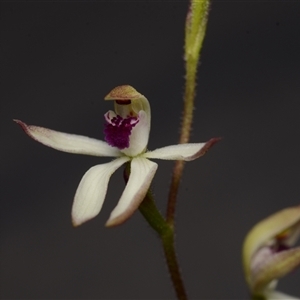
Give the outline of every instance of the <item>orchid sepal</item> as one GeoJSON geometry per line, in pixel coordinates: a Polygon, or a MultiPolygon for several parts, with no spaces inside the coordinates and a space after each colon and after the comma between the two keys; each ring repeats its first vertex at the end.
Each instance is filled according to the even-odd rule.
{"type": "Polygon", "coordinates": [[[13,121],[17,123],[23,129],[26,134],[34,140],[44,145],[60,151],[70,153],[96,156],[117,157],[121,155],[119,149],[112,147],[103,141],[88,137],[74,134],[65,133],[42,127],[32,125],[28,125],[20,120],[14,119],[13,121]]]}
{"type": "Polygon", "coordinates": [[[117,205],[111,213],[109,220],[106,223],[106,227],[116,226],[122,223],[130,217],[139,206],[143,200],[147,193],[157,169],[159,165],[143,157],[137,157],[132,159],[130,166],[130,176],[122,195],[117,205]]]}
{"type": "Polygon", "coordinates": [[[97,165],[89,169],[85,174],[81,180],[76,192],[74,199],[71,213],[73,226],[78,226],[87,221],[93,218],[98,215],[102,207],[106,194],[107,188],[111,175],[120,167],[125,163],[131,159],[125,156],[116,159],[111,162],[104,164],[97,165]]]}
{"type": "Polygon", "coordinates": [[[144,157],[152,159],[174,160],[178,160],[191,161],[196,159],[202,156],[216,143],[222,139],[220,138],[213,138],[208,141],[204,143],[192,143],[173,145],[164,147],[151,151],[145,152],[144,157]]]}

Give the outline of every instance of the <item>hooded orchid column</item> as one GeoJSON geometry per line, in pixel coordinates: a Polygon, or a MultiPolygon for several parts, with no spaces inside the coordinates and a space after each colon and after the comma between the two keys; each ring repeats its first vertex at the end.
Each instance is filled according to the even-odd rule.
{"type": "Polygon", "coordinates": [[[105,115],[106,123],[104,132],[105,134],[105,139],[109,145],[119,148],[121,152],[128,156],[133,157],[145,152],[147,147],[150,130],[151,120],[151,112],[149,103],[147,99],[133,88],[130,86],[126,85],[124,86],[120,86],[112,90],[105,98],[105,100],[114,100],[114,105],[115,111],[108,111],[105,115]]]}

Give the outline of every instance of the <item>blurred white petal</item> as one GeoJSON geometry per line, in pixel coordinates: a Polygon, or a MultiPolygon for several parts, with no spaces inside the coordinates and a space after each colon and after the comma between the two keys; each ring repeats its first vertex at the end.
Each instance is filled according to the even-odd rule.
{"type": "Polygon", "coordinates": [[[149,188],[153,178],[157,169],[157,164],[146,159],[142,157],[138,157],[132,159],[131,166],[131,170],[128,182],[122,195],[117,205],[111,214],[109,219],[106,224],[106,226],[114,226],[120,224],[129,218],[135,211],[143,200],[149,188]]]}
{"type": "Polygon", "coordinates": [[[300,300],[300,298],[297,298],[280,292],[273,290],[268,290],[267,292],[266,290],[265,296],[267,300],[300,300]]]}
{"type": "Polygon", "coordinates": [[[109,146],[106,142],[84,136],[60,132],[45,128],[26,124],[19,120],[13,120],[21,126],[25,133],[35,140],[45,145],[60,151],[72,153],[77,154],[81,154],[97,156],[102,156],[115,157],[120,156],[120,151],[116,148],[109,146]]]}
{"type": "Polygon", "coordinates": [[[282,278],[295,269],[300,265],[300,247],[290,249],[275,253],[272,255],[266,256],[264,261],[261,261],[260,265],[252,272],[251,283],[251,289],[254,294],[258,294],[262,292],[268,285],[268,284],[274,280],[282,278]]]}
{"type": "Polygon", "coordinates": [[[147,158],[153,159],[176,160],[181,160],[190,161],[200,157],[206,153],[210,147],[220,140],[219,138],[214,138],[205,143],[195,143],[181,144],[169,146],[157,149],[153,151],[146,152],[143,156],[147,158]]]}
{"type": "Polygon", "coordinates": [[[122,157],[110,162],[105,164],[97,165],[91,168],[86,172],[81,181],[77,189],[74,199],[72,210],[72,221],[74,226],[80,225],[96,216],[100,211],[102,207],[105,197],[107,190],[108,183],[111,176],[119,167],[127,161],[129,161],[129,157],[122,157]]]}
{"type": "MultiPolygon", "coordinates": [[[[246,279],[249,285],[252,286],[252,260],[255,255],[259,249],[265,246],[268,246],[268,243],[276,242],[276,235],[288,230],[288,234],[292,234],[294,244],[296,241],[294,233],[298,233],[298,228],[300,220],[300,206],[296,206],[294,207],[287,208],[273,214],[255,225],[246,236],[243,247],[243,261],[246,279]]],[[[289,242],[290,246],[292,246],[289,242]]]]}

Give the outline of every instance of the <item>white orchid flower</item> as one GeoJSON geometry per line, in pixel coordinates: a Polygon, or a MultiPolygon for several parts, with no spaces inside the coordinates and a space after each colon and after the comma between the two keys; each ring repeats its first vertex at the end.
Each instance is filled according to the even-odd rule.
{"type": "Polygon", "coordinates": [[[247,283],[254,299],[266,299],[270,300],[281,299],[300,299],[279,292],[275,290],[278,279],[286,275],[296,268],[300,265],[300,247],[293,247],[296,243],[300,236],[300,205],[282,210],[272,215],[255,225],[248,234],[244,242],[243,251],[243,256],[244,270],[247,283]]]}
{"type": "Polygon", "coordinates": [[[151,151],[147,151],[151,115],[149,101],[131,86],[125,85],[114,88],[105,98],[105,100],[115,100],[115,111],[108,111],[105,115],[106,124],[104,131],[106,142],[88,137],[60,132],[45,128],[26,124],[19,120],[15,120],[31,138],[45,145],[64,152],[97,156],[117,157],[113,161],[103,164],[96,165],[88,170],[83,177],[76,191],[72,209],[72,225],[77,226],[93,218],[100,212],[105,198],[110,177],[115,171],[125,163],[130,161],[131,172],[125,189],[117,205],[112,212],[105,226],[112,226],[120,224],[129,218],[138,207],[144,198],[149,188],[158,166],[148,159],[180,160],[191,161],[203,155],[215,143],[220,139],[216,138],[212,139],[205,143],[184,144],[168,146],[151,151]]]}

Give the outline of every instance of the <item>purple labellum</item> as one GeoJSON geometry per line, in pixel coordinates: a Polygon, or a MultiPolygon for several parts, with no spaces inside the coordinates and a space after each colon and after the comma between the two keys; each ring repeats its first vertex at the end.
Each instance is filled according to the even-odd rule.
{"type": "Polygon", "coordinates": [[[139,121],[137,117],[128,117],[124,119],[121,116],[117,115],[112,118],[111,119],[108,112],[105,116],[106,122],[104,131],[105,137],[106,142],[111,146],[116,147],[120,149],[128,148],[129,146],[129,139],[132,129],[139,121]]]}

